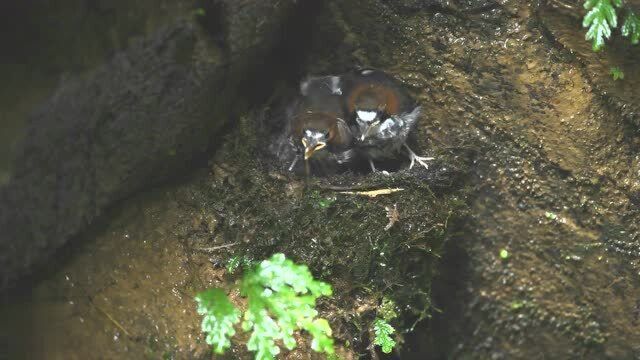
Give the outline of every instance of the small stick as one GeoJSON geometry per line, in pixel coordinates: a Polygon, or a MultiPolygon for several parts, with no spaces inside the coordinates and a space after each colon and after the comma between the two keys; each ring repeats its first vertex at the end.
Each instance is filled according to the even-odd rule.
{"type": "Polygon", "coordinates": [[[328,185],[316,184],[316,186],[323,190],[344,191],[360,191],[368,189],[372,187],[378,186],[380,185],[370,185],[348,186],[344,186],[328,185]]]}
{"type": "Polygon", "coordinates": [[[235,246],[239,244],[239,242],[236,242],[234,243],[225,244],[221,245],[212,247],[204,248],[195,248],[195,250],[205,252],[211,253],[221,249],[227,248],[235,246]]]}
{"type": "Polygon", "coordinates": [[[132,338],[131,334],[117,321],[108,313],[94,302],[90,296],[88,298],[90,303],[98,310],[102,313],[118,328],[124,333],[127,337],[132,338]]]}
{"type": "Polygon", "coordinates": [[[346,194],[356,195],[367,196],[373,198],[378,196],[379,195],[386,195],[405,190],[402,188],[385,188],[381,189],[366,191],[342,191],[339,193],[346,194]]]}

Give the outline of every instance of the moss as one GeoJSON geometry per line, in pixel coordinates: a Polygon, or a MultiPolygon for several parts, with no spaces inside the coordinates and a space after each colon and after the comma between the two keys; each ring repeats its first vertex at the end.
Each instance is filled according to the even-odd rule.
{"type": "Polygon", "coordinates": [[[217,234],[206,246],[235,244],[230,252],[219,256],[217,263],[224,264],[233,257],[265,258],[274,252],[282,252],[297,262],[308,264],[315,275],[334,285],[336,296],[326,307],[334,309],[334,314],[350,314],[345,324],[339,325],[338,337],[364,347],[357,329],[367,329],[373,319],[375,309],[385,296],[397,302],[406,328],[429,314],[431,280],[444,243],[451,235],[451,226],[464,217],[466,209],[466,193],[460,180],[466,169],[465,163],[445,156],[429,170],[400,171],[389,176],[345,173],[321,179],[304,179],[287,176],[260,151],[257,139],[264,135],[256,133],[255,116],[241,118],[238,128],[229,134],[212,165],[214,173],[210,183],[197,190],[197,198],[204,200],[204,208],[199,213],[211,214],[218,219],[217,234]],[[374,198],[345,194],[334,189],[351,187],[357,184],[357,188],[402,187],[404,191],[374,198]],[[400,220],[385,231],[388,221],[386,207],[398,208],[400,220]],[[353,296],[366,298],[368,311],[357,311],[353,296]]]}

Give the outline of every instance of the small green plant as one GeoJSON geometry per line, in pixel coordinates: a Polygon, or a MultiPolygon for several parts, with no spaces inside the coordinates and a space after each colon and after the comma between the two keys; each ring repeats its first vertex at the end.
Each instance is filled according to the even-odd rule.
{"type": "Polygon", "coordinates": [[[623,36],[629,38],[632,44],[638,44],[640,39],[640,18],[632,11],[628,9],[628,12],[621,30],[623,36]]]}
{"type": "Polygon", "coordinates": [[[621,7],[621,0],[586,0],[584,4],[585,9],[589,10],[583,20],[583,27],[589,27],[584,39],[592,41],[592,47],[594,51],[598,51],[604,46],[605,40],[610,38],[612,28],[617,28],[617,19],[615,7],[621,7]]]}
{"type": "Polygon", "coordinates": [[[386,321],[384,319],[376,318],[373,324],[374,332],[375,336],[374,340],[374,344],[380,346],[383,353],[390,353],[393,349],[396,343],[391,337],[392,334],[395,333],[395,329],[386,321]]]}
{"type": "Polygon", "coordinates": [[[244,269],[248,269],[253,265],[254,261],[250,258],[246,256],[242,255],[244,256],[234,256],[229,259],[226,265],[226,269],[228,273],[233,274],[241,267],[244,269]]]}
{"type": "Polygon", "coordinates": [[[512,301],[510,305],[510,308],[515,311],[519,310],[524,307],[525,303],[522,301],[512,301]]]}
{"type": "Polygon", "coordinates": [[[588,10],[587,14],[583,17],[583,27],[588,28],[584,39],[592,42],[592,47],[594,51],[598,51],[603,48],[607,39],[611,37],[612,32],[618,25],[618,20],[617,11],[620,9],[626,13],[621,29],[622,36],[629,38],[632,44],[638,44],[640,40],[640,18],[629,8],[625,7],[622,0],[586,0],[583,7],[588,10]]]}
{"type": "Polygon", "coordinates": [[[386,321],[390,321],[397,317],[398,315],[396,310],[397,306],[395,302],[391,299],[385,296],[383,299],[381,304],[377,312],[378,316],[382,317],[386,321]]]}
{"type": "Polygon", "coordinates": [[[318,202],[318,206],[321,208],[327,208],[331,206],[336,200],[335,198],[321,198],[318,202]]]}
{"type": "Polygon", "coordinates": [[[326,197],[322,195],[319,191],[313,191],[310,193],[310,197],[312,201],[313,207],[317,209],[325,209],[331,207],[336,201],[335,195],[334,197],[326,197]]]}
{"type": "Polygon", "coordinates": [[[620,80],[624,79],[624,72],[618,67],[612,67],[610,70],[610,74],[615,82],[617,80],[621,79],[620,80]]]}
{"type": "MultiPolygon", "coordinates": [[[[321,296],[330,296],[332,292],[331,286],[323,282],[315,280],[307,267],[303,265],[298,265],[287,259],[284,254],[275,254],[270,259],[262,261],[259,265],[247,271],[240,282],[240,294],[247,298],[247,308],[243,315],[242,330],[252,332],[246,348],[256,353],[255,358],[260,360],[273,358],[280,352],[279,341],[290,351],[296,347],[294,332],[301,330],[307,331],[312,337],[311,347],[314,351],[329,354],[334,354],[332,331],[326,319],[316,317],[318,313],[315,307],[317,298],[321,296]]],[[[230,345],[230,339],[235,333],[234,327],[240,320],[240,311],[233,306],[221,289],[209,289],[195,296],[198,303],[198,312],[203,315],[202,331],[207,333],[206,342],[213,346],[216,353],[223,353],[230,345]]]]}
{"type": "Polygon", "coordinates": [[[230,339],[235,333],[234,325],[239,322],[241,313],[229,300],[224,292],[220,289],[212,288],[196,295],[195,299],[198,304],[197,312],[203,316],[201,327],[203,332],[207,333],[206,340],[207,343],[214,346],[214,351],[219,354],[223,353],[226,348],[231,347],[230,339]]]}

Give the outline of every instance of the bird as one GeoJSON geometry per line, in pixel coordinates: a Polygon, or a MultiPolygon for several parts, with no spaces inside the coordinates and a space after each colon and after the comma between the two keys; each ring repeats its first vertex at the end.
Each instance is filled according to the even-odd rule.
{"type": "Polygon", "coordinates": [[[406,143],[410,132],[414,129],[421,112],[421,107],[410,95],[401,82],[383,71],[372,69],[362,69],[342,76],[340,80],[343,102],[343,107],[349,116],[348,121],[355,139],[354,147],[366,157],[373,172],[378,172],[373,161],[392,157],[402,148],[406,149],[410,159],[409,170],[417,163],[428,169],[427,161],[434,159],[429,157],[418,156],[406,143]]]}
{"type": "Polygon", "coordinates": [[[345,120],[339,76],[322,76],[309,78],[301,82],[299,95],[289,107],[286,113],[289,144],[294,150],[294,158],[288,169],[293,172],[299,160],[303,158],[305,162],[305,174],[309,175],[311,162],[322,172],[330,172],[337,168],[354,160],[353,137],[351,130],[345,120]]]}

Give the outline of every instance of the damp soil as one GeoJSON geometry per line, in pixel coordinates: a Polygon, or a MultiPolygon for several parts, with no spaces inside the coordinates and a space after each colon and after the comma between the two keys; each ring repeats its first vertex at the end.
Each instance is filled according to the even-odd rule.
{"type": "MultiPolygon", "coordinates": [[[[630,108],[637,105],[634,93],[623,90],[637,85],[632,68],[623,85],[609,85],[608,71],[594,70],[590,55],[579,55],[583,44],[564,35],[582,31],[573,18],[556,9],[515,1],[454,3],[403,1],[335,1],[322,8],[315,38],[310,40],[306,69],[313,74],[338,72],[355,63],[375,66],[397,75],[410,89],[427,110],[414,136],[417,151],[437,158],[428,169],[401,170],[389,176],[361,173],[306,179],[287,174],[263,149],[271,115],[279,102],[273,99],[249,109],[223,139],[206,166],[182,177],[180,181],[126,200],[71,244],[37,277],[24,281],[23,289],[4,298],[1,333],[12,334],[12,350],[17,358],[38,350],[48,358],[210,358],[210,349],[203,343],[192,295],[210,285],[230,289],[236,279],[224,267],[234,255],[260,260],[277,251],[309,265],[315,276],[333,284],[335,297],[319,302],[319,312],[331,322],[342,355],[346,358],[374,358],[383,356],[371,347],[371,322],[384,298],[395,300],[399,315],[392,323],[398,330],[399,350],[391,356],[398,358],[532,359],[549,358],[631,359],[640,354],[640,168],[638,127],[630,108]],[[345,194],[341,190],[404,188],[401,192],[374,198],[345,194]],[[387,207],[399,209],[399,221],[388,229],[387,207]]],[[[228,358],[250,358],[240,342],[231,351],[228,358]]],[[[298,349],[284,358],[313,358],[313,354],[298,349]]],[[[610,60],[598,56],[600,69],[610,67],[610,60]]],[[[294,88],[295,84],[285,81],[278,86],[294,88]]]]}

